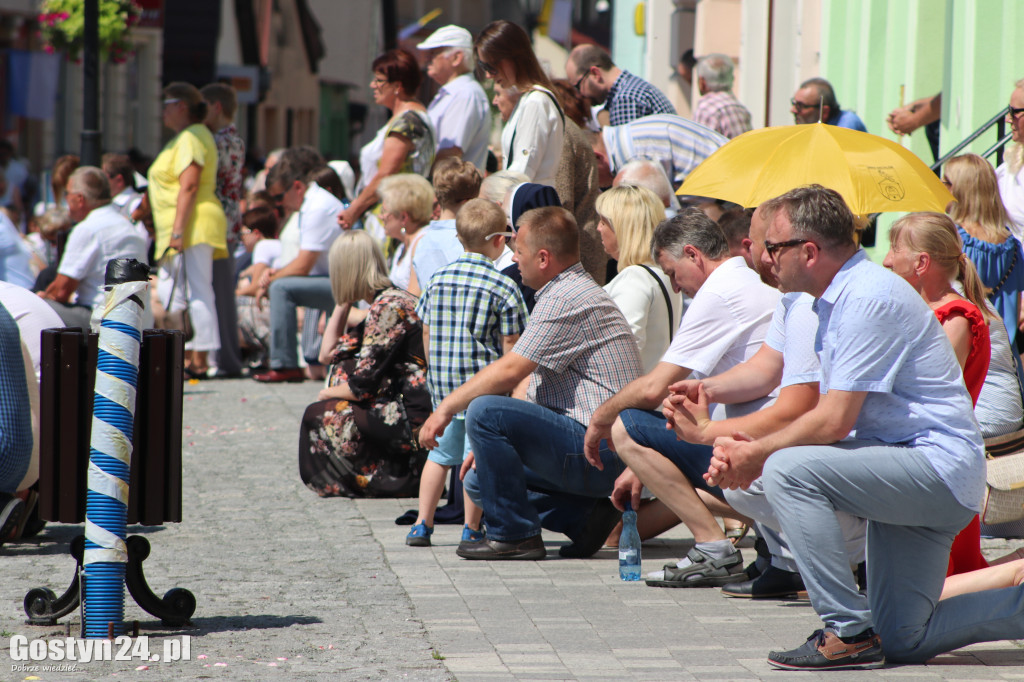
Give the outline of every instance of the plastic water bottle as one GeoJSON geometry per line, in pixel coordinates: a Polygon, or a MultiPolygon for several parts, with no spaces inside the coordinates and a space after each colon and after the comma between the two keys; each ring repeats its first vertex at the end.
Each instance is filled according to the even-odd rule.
{"type": "Polygon", "coordinates": [[[641,577],[641,541],[636,527],[637,517],[636,512],[632,510],[631,503],[627,502],[625,511],[622,516],[622,528],[618,544],[620,578],[624,581],[639,581],[641,577]]]}

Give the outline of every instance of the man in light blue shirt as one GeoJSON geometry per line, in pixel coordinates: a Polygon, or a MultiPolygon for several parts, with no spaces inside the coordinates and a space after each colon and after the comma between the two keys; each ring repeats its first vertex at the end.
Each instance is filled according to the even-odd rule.
{"type": "Polygon", "coordinates": [[[427,74],[442,87],[428,106],[427,112],[437,132],[437,160],[450,156],[460,156],[478,167],[481,171],[485,170],[491,124],[490,107],[484,90],[471,73],[474,67],[473,54],[473,38],[468,30],[450,24],[438,29],[417,47],[421,50],[430,51],[427,74]]]}
{"type": "Polygon", "coordinates": [[[769,664],[786,669],[873,668],[891,662],[920,662],[969,643],[1024,637],[1024,590],[1017,588],[979,592],[940,602],[952,540],[978,512],[985,482],[984,446],[954,352],[930,308],[905,281],[869,261],[853,240],[853,217],[837,192],[814,185],[796,189],[761,206],[770,220],[765,247],[772,260],[772,270],[784,290],[810,292],[820,322],[814,346],[821,360],[820,399],[817,406],[779,431],[758,439],[724,438],[717,441],[710,474],[722,487],[746,486],[763,465],[763,486],[796,559],[813,605],[825,625],[796,650],[769,653],[769,664]],[[850,569],[836,512],[862,517],[868,522],[868,596],[859,593],[850,569]]]}
{"type": "Polygon", "coordinates": [[[826,80],[822,78],[812,78],[802,83],[791,100],[791,110],[796,124],[802,124],[819,122],[840,127],[867,132],[865,125],[855,112],[847,110],[842,110],[836,98],[832,85],[826,80]]]}

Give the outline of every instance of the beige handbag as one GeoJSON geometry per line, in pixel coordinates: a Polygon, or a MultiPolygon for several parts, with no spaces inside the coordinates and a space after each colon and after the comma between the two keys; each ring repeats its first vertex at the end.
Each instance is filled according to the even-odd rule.
{"type": "Polygon", "coordinates": [[[986,490],[981,520],[984,524],[989,525],[1019,520],[1024,518],[1024,429],[1004,435],[985,439],[987,472],[986,477],[986,490]]]}
{"type": "Polygon", "coordinates": [[[194,338],[194,329],[190,315],[188,299],[187,277],[184,254],[179,254],[180,264],[178,270],[173,279],[172,286],[168,302],[168,307],[173,306],[174,294],[180,278],[185,300],[185,309],[176,311],[170,311],[161,305],[154,305],[154,327],[158,329],[177,330],[182,332],[186,343],[194,338]]]}

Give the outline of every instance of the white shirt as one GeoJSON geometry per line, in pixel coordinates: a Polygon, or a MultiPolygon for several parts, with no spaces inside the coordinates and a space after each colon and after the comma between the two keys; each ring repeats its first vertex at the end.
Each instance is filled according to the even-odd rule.
{"type": "Polygon", "coordinates": [[[27,242],[23,238],[15,225],[8,219],[6,215],[0,212],[0,281],[10,282],[26,288],[31,288],[36,281],[30,267],[31,250],[27,242]]]}
{"type": "Polygon", "coordinates": [[[37,381],[41,380],[41,333],[44,329],[65,327],[64,323],[52,307],[36,294],[23,287],[0,281],[0,301],[17,323],[22,340],[27,348],[32,361],[37,381]]]}
{"type": "Polygon", "coordinates": [[[658,363],[670,345],[675,329],[680,323],[683,312],[682,294],[673,292],[671,282],[658,266],[649,266],[668,294],[671,305],[671,327],[668,307],[662,288],[651,274],[642,265],[631,265],[622,270],[604,287],[625,317],[636,339],[645,373],[650,372],[658,363]]]}
{"type": "Polygon", "coordinates": [[[282,245],[280,240],[276,239],[261,239],[254,247],[252,253],[252,264],[262,264],[272,268],[278,268],[282,251],[282,245]]]}
{"type": "MultiPolygon", "coordinates": [[[[390,279],[395,286],[402,289],[408,290],[411,281],[413,261],[418,242],[425,234],[425,230],[421,227],[410,239],[407,245],[402,245],[395,253],[391,264],[390,279]]],[[[421,290],[425,288],[427,282],[418,282],[421,290]]]]}
{"type": "Polygon", "coordinates": [[[1010,172],[1008,165],[1004,161],[996,170],[997,179],[1001,198],[1012,224],[1009,226],[1015,237],[1019,240],[1024,240],[1024,169],[1015,175],[1010,172]]]}
{"type": "Polygon", "coordinates": [[[790,292],[782,295],[772,319],[771,327],[765,340],[766,344],[774,350],[783,353],[784,365],[780,388],[792,385],[818,382],[820,378],[820,363],[814,347],[818,326],[818,317],[812,306],[814,299],[810,294],[799,292],[790,292]]]}
{"type": "MultiPolygon", "coordinates": [[[[777,290],[764,284],[756,273],[748,267],[742,257],[733,257],[720,264],[709,276],[690,302],[682,318],[682,322],[662,360],[692,370],[694,378],[700,379],[721,373],[753,356],[766,338],[780,294],[777,290]]],[[[744,415],[760,409],[770,398],[756,400],[727,406],[718,404],[712,405],[711,418],[716,420],[744,415]]]]}
{"type": "Polygon", "coordinates": [[[437,150],[454,147],[460,147],[464,159],[476,165],[481,171],[485,170],[491,123],[490,107],[484,90],[469,73],[459,75],[441,87],[427,109],[427,113],[433,123],[437,133],[437,150]]]}
{"type": "Polygon", "coordinates": [[[554,95],[544,88],[536,87],[522,95],[514,111],[502,131],[501,140],[505,169],[523,173],[534,183],[554,186],[561,155],[564,133],[563,120],[554,102],[554,95]]]}
{"type": "Polygon", "coordinates": [[[76,291],[76,303],[88,307],[103,301],[103,287],[107,262],[120,258],[133,258],[143,263],[147,262],[146,241],[129,221],[120,214],[115,206],[108,204],[91,211],[86,218],[74,226],[70,234],[57,272],[80,282],[76,291]]]}
{"type": "Polygon", "coordinates": [[[301,208],[298,212],[299,250],[319,252],[318,258],[308,275],[329,275],[328,252],[333,241],[342,233],[337,221],[337,215],[344,209],[341,201],[315,183],[310,183],[306,190],[301,208]]]}

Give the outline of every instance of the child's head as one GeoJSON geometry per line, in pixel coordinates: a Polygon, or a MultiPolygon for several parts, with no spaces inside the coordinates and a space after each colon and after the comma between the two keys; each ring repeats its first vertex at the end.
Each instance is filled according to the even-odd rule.
{"type": "Polygon", "coordinates": [[[458,211],[459,207],[467,201],[478,196],[482,180],[480,173],[474,164],[455,157],[450,157],[438,163],[434,170],[433,177],[433,184],[436,197],[442,210],[458,211]]]}
{"type": "Polygon", "coordinates": [[[466,251],[481,253],[493,258],[500,254],[504,236],[513,236],[513,232],[508,228],[504,211],[494,203],[485,199],[478,198],[467,201],[456,215],[456,229],[458,237],[466,251]]]}
{"type": "Polygon", "coordinates": [[[244,228],[242,232],[242,240],[247,250],[251,251],[257,242],[264,238],[269,239],[276,239],[278,228],[278,219],[274,210],[267,206],[257,206],[247,210],[242,217],[242,221],[244,228]]]}

